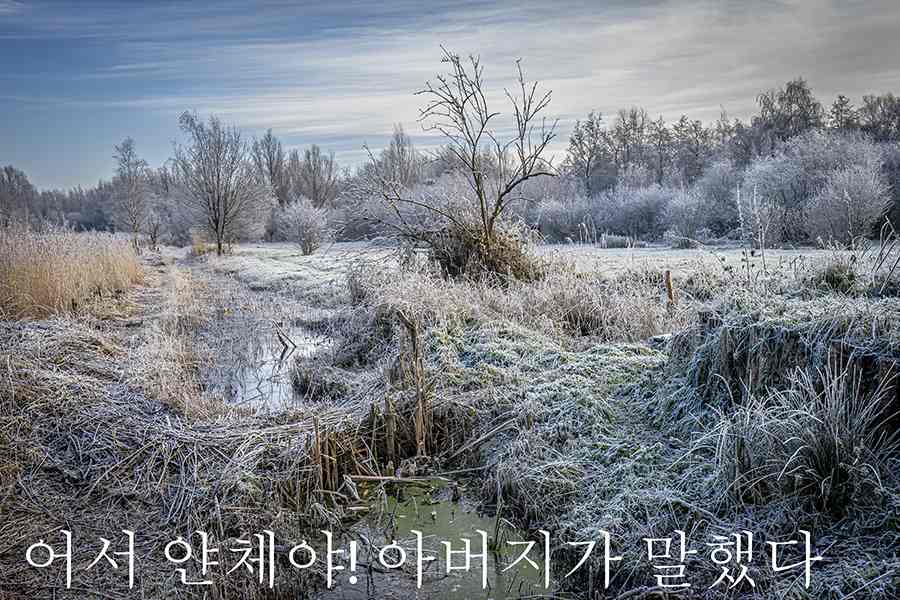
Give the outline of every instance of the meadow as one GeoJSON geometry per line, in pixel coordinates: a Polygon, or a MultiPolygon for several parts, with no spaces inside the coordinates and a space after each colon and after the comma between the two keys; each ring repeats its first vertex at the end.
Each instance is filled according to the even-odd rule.
{"type": "MultiPolygon", "coordinates": [[[[86,269],[90,255],[103,265],[107,250],[127,259],[129,284],[108,281],[117,294],[93,293],[43,304],[57,309],[30,314],[8,310],[1,324],[0,496],[4,537],[1,562],[10,597],[198,597],[162,558],[166,541],[203,529],[222,548],[263,529],[274,532],[279,570],[271,591],[242,569],[228,573],[236,557],[222,555],[201,595],[218,598],[357,597],[347,579],[326,591],[321,568],[290,570],[285,549],[326,527],[347,536],[398,526],[391,516],[407,510],[403,488],[417,486],[416,502],[463,512],[476,509],[491,525],[492,546],[547,530],[558,540],[597,540],[607,531],[622,561],[613,563],[605,591],[603,553],[594,553],[577,573],[563,577],[582,557],[562,542],[554,547],[551,598],[659,598],[673,595],[656,578],[661,572],[640,555],[645,538],[667,538],[683,530],[700,552],[683,559],[693,598],[892,598],[896,589],[900,459],[897,436],[900,389],[895,380],[900,340],[896,241],[888,238],[849,250],[767,249],[765,254],[735,245],[681,250],[662,247],[608,249],[581,244],[536,246],[533,253],[548,266],[543,277],[530,281],[444,277],[423,254],[406,255],[388,243],[334,243],[309,256],[292,244],[243,244],[222,257],[169,246],[136,256],[127,244],[89,234],[60,233],[53,246],[86,269]],[[753,531],[757,547],[747,573],[756,583],[728,592],[703,543],[741,531],[753,531]],[[31,568],[20,559],[37,539],[57,540],[60,529],[74,530],[85,542],[74,546],[75,579],[68,590],[61,570],[31,568]],[[82,570],[96,556],[99,537],[121,542],[124,525],[138,532],[139,570],[134,589],[113,569],[82,570]],[[808,589],[801,570],[774,572],[763,542],[798,539],[798,530],[811,531],[815,561],[808,589]]],[[[409,597],[416,574],[405,569],[389,575],[368,569],[379,597],[409,597]]],[[[433,573],[429,597],[455,598],[452,583],[433,573]]],[[[526,597],[522,581],[507,584],[506,597],[526,597]]],[[[374,541],[365,553],[372,562],[379,546],[374,541]]]]}

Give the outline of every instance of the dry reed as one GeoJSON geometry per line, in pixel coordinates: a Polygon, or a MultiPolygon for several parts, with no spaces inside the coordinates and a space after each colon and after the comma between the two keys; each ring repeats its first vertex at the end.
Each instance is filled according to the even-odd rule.
{"type": "Polygon", "coordinates": [[[37,232],[17,225],[0,229],[0,311],[15,318],[31,317],[38,318],[69,311],[77,312],[79,307],[94,297],[121,291],[142,278],[142,268],[127,239],[104,233],[78,233],[65,228],[48,226],[37,232]]]}

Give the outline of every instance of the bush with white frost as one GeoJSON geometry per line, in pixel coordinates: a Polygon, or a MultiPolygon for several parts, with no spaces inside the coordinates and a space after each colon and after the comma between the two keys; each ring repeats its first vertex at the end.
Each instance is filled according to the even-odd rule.
{"type": "Polygon", "coordinates": [[[706,227],[717,235],[724,235],[737,228],[738,224],[737,206],[735,200],[736,190],[740,184],[742,173],[732,161],[717,161],[709,166],[695,184],[693,188],[699,201],[699,211],[696,215],[696,227],[706,227]]]}
{"type": "Polygon", "coordinates": [[[824,242],[839,242],[845,244],[851,243],[857,236],[870,236],[887,207],[889,196],[889,188],[878,164],[869,165],[854,165],[836,171],[831,174],[822,190],[812,199],[806,222],[807,230],[811,239],[820,239],[824,242]]]}
{"type": "Polygon", "coordinates": [[[667,208],[678,191],[663,186],[653,185],[639,188],[620,187],[599,197],[595,211],[595,221],[601,230],[645,240],[659,239],[669,227],[667,220],[667,208]]]}
{"type": "Polygon", "coordinates": [[[280,211],[277,217],[276,225],[279,236],[285,240],[299,245],[303,254],[308,255],[312,254],[323,244],[331,240],[332,234],[328,225],[328,209],[314,207],[308,199],[302,198],[290,204],[280,211]]]}

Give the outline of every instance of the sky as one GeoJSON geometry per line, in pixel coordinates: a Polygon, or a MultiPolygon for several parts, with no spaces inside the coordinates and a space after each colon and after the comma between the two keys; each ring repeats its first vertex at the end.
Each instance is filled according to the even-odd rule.
{"type": "Polygon", "coordinates": [[[271,128],[288,148],[302,148],[314,143],[334,152],[340,165],[353,166],[365,160],[363,145],[381,148],[399,122],[422,149],[434,147],[440,142],[416,120],[424,98],[413,94],[442,70],[441,45],[460,55],[476,54],[481,58],[491,100],[507,123],[511,118],[502,91],[514,82],[516,60],[521,58],[526,77],[553,91],[547,116],[560,119],[554,152],[563,151],[575,120],[596,109],[607,116],[632,105],[644,106],[652,117],[716,119],[724,109],[732,117],[746,118],[754,112],[756,94],[802,75],[826,105],[840,92],[858,102],[863,94],[900,91],[900,0],[593,0],[499,0],[492,2],[445,0],[338,0],[309,2],[305,0],[152,2],[0,0],[0,164],[21,168],[39,189],[93,184],[113,174],[113,147],[127,136],[134,138],[138,152],[154,167],[163,163],[181,138],[177,115],[186,110],[217,115],[253,136],[271,128]]]}

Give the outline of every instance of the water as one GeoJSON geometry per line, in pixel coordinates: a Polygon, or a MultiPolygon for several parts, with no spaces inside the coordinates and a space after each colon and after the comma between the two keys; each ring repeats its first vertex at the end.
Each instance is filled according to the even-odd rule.
{"type": "Polygon", "coordinates": [[[214,326],[206,333],[207,343],[216,352],[209,363],[202,370],[202,375],[209,391],[222,396],[228,403],[246,407],[258,412],[272,412],[296,406],[300,399],[295,393],[291,382],[290,369],[294,360],[310,356],[326,344],[328,340],[299,325],[292,325],[284,321],[276,325],[273,321],[256,318],[252,315],[232,314],[223,311],[214,326]]]}
{"type": "MultiPolygon", "coordinates": [[[[497,523],[495,518],[479,512],[464,500],[454,499],[453,485],[438,484],[426,488],[407,486],[392,489],[386,499],[372,503],[373,512],[348,530],[346,535],[360,543],[360,563],[374,565],[370,571],[358,566],[357,582],[351,585],[347,571],[341,572],[332,589],[322,591],[315,596],[316,600],[351,600],[424,598],[452,600],[548,597],[552,592],[544,588],[544,561],[542,544],[538,538],[528,556],[538,568],[523,560],[506,570],[524,550],[524,546],[508,545],[506,541],[524,541],[522,534],[503,521],[500,531],[501,543],[494,552],[487,547],[487,588],[482,587],[481,559],[473,558],[469,572],[457,571],[446,574],[445,549],[440,542],[451,541],[453,550],[463,550],[462,538],[471,539],[473,555],[482,553],[481,537],[476,530],[486,531],[490,541],[495,537],[497,523]],[[407,562],[402,570],[387,571],[378,561],[378,554],[369,550],[365,540],[380,548],[395,540],[407,552],[407,562]],[[412,530],[422,531],[425,555],[438,557],[424,571],[421,590],[416,587],[417,542],[412,530]]],[[[454,555],[455,564],[461,564],[462,555],[454,555]]],[[[396,560],[396,554],[389,554],[388,560],[396,560]]],[[[555,588],[551,578],[550,589],[555,588]]]]}

